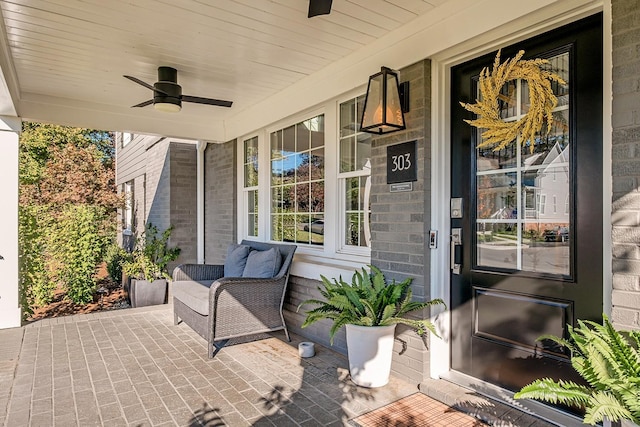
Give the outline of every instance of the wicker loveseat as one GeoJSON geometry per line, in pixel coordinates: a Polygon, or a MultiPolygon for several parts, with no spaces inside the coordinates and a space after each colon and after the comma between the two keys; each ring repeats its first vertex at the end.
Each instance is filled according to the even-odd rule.
{"type": "Polygon", "coordinates": [[[174,312],[174,324],[178,324],[181,319],[208,342],[208,354],[211,359],[232,338],[273,331],[284,330],[287,340],[290,340],[282,312],[285,294],[291,265],[296,246],[242,240],[241,245],[250,247],[247,251],[266,251],[276,247],[280,255],[281,266],[273,278],[224,277],[225,265],[189,264],[180,265],[174,269],[172,288],[174,312]]]}

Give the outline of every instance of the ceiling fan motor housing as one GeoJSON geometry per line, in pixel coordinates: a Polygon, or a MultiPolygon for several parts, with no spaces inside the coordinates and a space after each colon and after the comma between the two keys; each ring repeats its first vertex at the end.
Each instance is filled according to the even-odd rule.
{"type": "Polygon", "coordinates": [[[177,84],[177,71],[175,68],[162,66],[158,68],[158,82],[154,83],[154,88],[158,90],[154,92],[154,106],[158,104],[171,104],[177,106],[179,111],[181,107],[182,90],[181,86],[177,84]]]}

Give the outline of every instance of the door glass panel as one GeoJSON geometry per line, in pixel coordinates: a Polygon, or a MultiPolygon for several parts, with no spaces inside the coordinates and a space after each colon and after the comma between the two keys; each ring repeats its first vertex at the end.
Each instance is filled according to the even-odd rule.
{"type": "MultiPolygon", "coordinates": [[[[476,150],[476,229],[475,262],[477,268],[514,270],[570,277],[572,271],[570,262],[572,202],[569,107],[569,86],[553,82],[552,86],[559,101],[553,113],[554,120],[550,129],[545,128],[533,141],[527,141],[523,147],[520,140],[499,151],[484,148],[476,150]]],[[[510,121],[521,119],[529,109],[528,88],[524,80],[505,84],[499,106],[501,117],[510,121]]],[[[564,53],[550,59],[549,68],[568,82],[568,69],[569,53],[564,53]]]]}

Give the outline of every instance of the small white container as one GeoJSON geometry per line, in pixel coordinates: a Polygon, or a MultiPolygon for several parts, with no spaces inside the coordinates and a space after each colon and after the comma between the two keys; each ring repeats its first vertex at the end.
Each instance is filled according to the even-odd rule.
{"type": "Polygon", "coordinates": [[[315,354],[314,342],[302,342],[298,344],[299,355],[300,357],[305,358],[313,357],[315,354]]]}

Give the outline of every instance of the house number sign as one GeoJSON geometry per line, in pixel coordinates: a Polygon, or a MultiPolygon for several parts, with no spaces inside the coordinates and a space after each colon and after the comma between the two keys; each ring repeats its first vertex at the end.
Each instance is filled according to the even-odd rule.
{"type": "Polygon", "coordinates": [[[417,165],[416,140],[407,142],[387,147],[387,184],[417,181],[417,165]]]}

